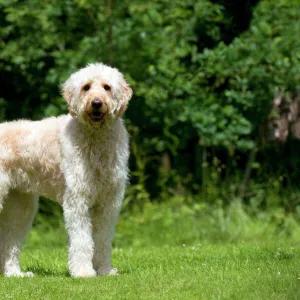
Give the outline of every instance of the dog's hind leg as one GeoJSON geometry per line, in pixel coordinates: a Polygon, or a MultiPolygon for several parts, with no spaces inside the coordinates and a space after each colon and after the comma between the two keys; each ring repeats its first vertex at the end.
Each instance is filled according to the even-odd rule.
{"type": "Polygon", "coordinates": [[[2,211],[0,214],[0,273],[2,273],[6,276],[13,276],[26,277],[33,276],[32,272],[22,272],[19,263],[19,255],[22,243],[31,226],[38,207],[38,197],[30,194],[21,193],[16,191],[10,191],[5,198],[2,211]]]}

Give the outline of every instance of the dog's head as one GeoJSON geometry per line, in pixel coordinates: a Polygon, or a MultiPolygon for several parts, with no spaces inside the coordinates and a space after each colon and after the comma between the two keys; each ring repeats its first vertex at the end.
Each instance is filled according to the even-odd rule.
{"type": "Polygon", "coordinates": [[[115,68],[110,67],[100,63],[96,63],[94,64],[90,64],[86,67],[72,74],[68,80],[61,86],[62,94],[68,105],[70,114],[74,117],[78,118],[79,120],[92,126],[101,126],[108,120],[114,119],[123,115],[132,96],[132,91],[122,74],[115,68]]]}

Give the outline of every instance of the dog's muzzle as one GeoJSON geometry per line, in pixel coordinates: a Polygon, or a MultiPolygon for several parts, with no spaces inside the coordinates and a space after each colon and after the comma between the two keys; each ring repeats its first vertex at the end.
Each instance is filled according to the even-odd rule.
{"type": "Polygon", "coordinates": [[[96,98],[91,101],[91,111],[89,115],[90,119],[94,122],[102,122],[104,119],[105,115],[103,107],[103,103],[101,99],[100,98],[96,98]]]}

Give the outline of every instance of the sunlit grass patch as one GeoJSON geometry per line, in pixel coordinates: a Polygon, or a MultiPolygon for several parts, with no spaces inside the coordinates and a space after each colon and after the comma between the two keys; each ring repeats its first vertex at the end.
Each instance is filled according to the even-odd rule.
{"type": "Polygon", "coordinates": [[[179,200],[162,204],[146,204],[144,211],[134,211],[122,215],[118,226],[113,253],[113,265],[119,269],[120,275],[83,279],[75,279],[68,276],[67,263],[67,237],[61,221],[48,225],[45,221],[34,228],[25,243],[21,257],[21,265],[24,270],[32,270],[35,274],[35,278],[0,278],[0,299],[210,299],[300,299],[300,273],[299,226],[292,215],[283,215],[282,210],[263,211],[258,214],[250,214],[237,202],[226,208],[207,206],[187,205],[179,200]]]}
{"type": "Polygon", "coordinates": [[[66,248],[62,247],[54,249],[41,247],[34,250],[26,248],[22,256],[22,264],[25,269],[33,270],[36,274],[36,278],[0,278],[0,299],[298,299],[300,295],[300,250],[289,246],[279,248],[274,246],[244,244],[236,245],[224,245],[200,244],[193,246],[173,246],[126,248],[118,248],[114,250],[113,255],[114,265],[120,269],[120,276],[110,276],[85,279],[75,279],[67,276],[66,253],[66,248]]]}

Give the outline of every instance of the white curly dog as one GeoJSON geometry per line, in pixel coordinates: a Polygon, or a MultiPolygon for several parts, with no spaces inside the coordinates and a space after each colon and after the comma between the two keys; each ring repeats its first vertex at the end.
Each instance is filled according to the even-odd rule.
{"type": "Polygon", "coordinates": [[[22,272],[19,263],[19,255],[22,243],[31,226],[38,207],[38,194],[56,201],[62,205],[69,243],[68,254],[68,262],[70,274],[75,277],[88,277],[107,274],[116,274],[117,270],[112,268],[111,261],[112,241],[128,177],[128,135],[121,118],[132,95],[132,91],[118,70],[100,63],[95,63],[77,71],[62,85],[62,93],[68,105],[70,114],[37,121],[21,120],[0,124],[0,272],[7,276],[33,276],[32,272],[22,272]]]}

